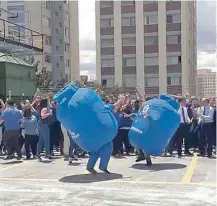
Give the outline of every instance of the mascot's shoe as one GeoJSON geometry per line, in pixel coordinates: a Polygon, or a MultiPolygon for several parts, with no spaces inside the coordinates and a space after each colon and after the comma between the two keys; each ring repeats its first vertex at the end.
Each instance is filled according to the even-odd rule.
{"type": "Polygon", "coordinates": [[[102,171],[108,174],[112,174],[106,169],[99,169],[102,171]]]}
{"type": "Polygon", "coordinates": [[[145,160],[145,157],[138,157],[136,160],[136,162],[139,162],[145,160]]]}
{"type": "Polygon", "coordinates": [[[150,158],[149,160],[148,158],[146,166],[152,166],[152,162],[150,158]]]}
{"type": "Polygon", "coordinates": [[[92,168],[87,168],[87,171],[91,172],[90,173],[95,175],[96,174],[98,173],[92,168]]]}

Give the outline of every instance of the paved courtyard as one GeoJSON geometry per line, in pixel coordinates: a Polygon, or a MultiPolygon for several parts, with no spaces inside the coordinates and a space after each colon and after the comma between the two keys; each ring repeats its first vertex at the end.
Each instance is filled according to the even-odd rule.
{"type": "Polygon", "coordinates": [[[112,158],[109,167],[110,171],[114,173],[110,175],[99,172],[96,176],[89,174],[85,171],[87,159],[80,159],[75,164],[70,165],[60,157],[56,156],[52,162],[48,162],[40,163],[35,160],[17,162],[16,160],[7,162],[0,158],[0,205],[5,206],[93,206],[158,206],[188,206],[207,206],[216,205],[216,160],[212,159],[195,157],[185,157],[181,159],[174,157],[157,157],[153,159],[153,166],[149,167],[145,166],[145,162],[135,163],[135,156],[119,158],[112,158]]]}

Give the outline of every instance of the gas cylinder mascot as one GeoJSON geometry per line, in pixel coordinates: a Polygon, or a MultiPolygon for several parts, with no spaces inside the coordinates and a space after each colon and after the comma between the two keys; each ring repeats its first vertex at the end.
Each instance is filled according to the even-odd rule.
{"type": "Polygon", "coordinates": [[[150,155],[157,156],[161,155],[161,154],[166,147],[169,141],[175,133],[180,123],[180,117],[178,113],[179,105],[176,100],[172,97],[168,95],[160,95],[160,97],[156,98],[146,101],[142,107],[137,115],[134,115],[134,120],[131,128],[129,134],[129,139],[131,144],[138,150],[143,151],[144,155],[144,159],[146,159],[148,166],[152,165],[150,155]]]}
{"type": "Polygon", "coordinates": [[[74,84],[69,84],[55,95],[54,100],[58,103],[57,112],[57,118],[65,128],[71,132],[71,135],[76,144],[82,149],[91,153],[87,166],[87,170],[91,173],[94,174],[98,173],[94,169],[96,162],[99,157],[101,158],[99,168],[102,171],[109,173],[107,169],[108,163],[110,159],[112,152],[112,141],[115,137],[117,133],[118,129],[118,125],[116,120],[112,113],[115,105],[105,105],[98,95],[92,89],[84,88],[79,88],[74,84]]]}

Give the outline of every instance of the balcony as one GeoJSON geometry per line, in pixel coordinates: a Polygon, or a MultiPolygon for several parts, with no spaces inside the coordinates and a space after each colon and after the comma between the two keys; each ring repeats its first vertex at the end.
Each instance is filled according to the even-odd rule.
{"type": "Polygon", "coordinates": [[[15,23],[10,22],[1,18],[0,19],[0,52],[8,53],[12,53],[19,56],[20,55],[34,55],[41,54],[43,51],[43,34],[40,33],[30,29],[23,26],[21,26],[15,23]]]}

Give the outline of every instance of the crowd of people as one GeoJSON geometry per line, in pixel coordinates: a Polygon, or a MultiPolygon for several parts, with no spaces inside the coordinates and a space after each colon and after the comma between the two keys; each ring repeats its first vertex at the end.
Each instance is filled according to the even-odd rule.
{"type": "MultiPolygon", "coordinates": [[[[60,122],[57,120],[56,113],[57,104],[49,98],[41,98],[37,90],[32,103],[28,99],[22,102],[16,103],[9,97],[5,103],[0,99],[0,123],[2,140],[0,146],[0,155],[5,155],[5,160],[10,160],[14,158],[20,160],[25,156],[25,160],[36,159],[43,161],[42,157],[51,160],[55,150],[63,156],[63,146],[64,136],[60,122]]],[[[210,158],[216,154],[216,98],[205,98],[201,99],[196,97],[186,97],[174,95],[180,105],[178,112],[180,114],[181,122],[179,127],[174,135],[171,139],[162,155],[177,155],[178,157],[187,156],[192,156],[194,152],[203,157],[207,156],[210,158]]],[[[113,141],[113,155],[114,157],[136,153],[137,157],[136,162],[146,160],[148,166],[152,166],[151,158],[142,151],[136,151],[129,142],[128,133],[132,125],[134,114],[138,113],[144,102],[152,98],[159,98],[157,97],[144,97],[137,92],[137,96],[133,99],[129,93],[120,95],[116,97],[112,95],[101,98],[105,104],[113,104],[120,102],[122,104],[117,104],[113,113],[117,120],[119,129],[117,134],[113,141]],[[123,101],[117,101],[121,98],[123,101]]],[[[81,150],[71,138],[67,156],[69,163],[76,162],[78,157],[83,157],[89,153],[81,150]]],[[[70,137],[71,133],[67,130],[67,135],[70,137]]]]}

